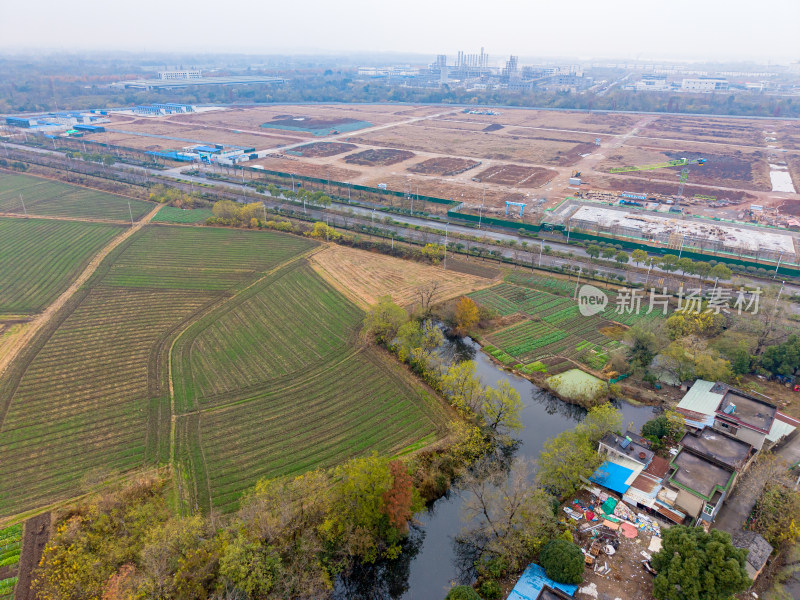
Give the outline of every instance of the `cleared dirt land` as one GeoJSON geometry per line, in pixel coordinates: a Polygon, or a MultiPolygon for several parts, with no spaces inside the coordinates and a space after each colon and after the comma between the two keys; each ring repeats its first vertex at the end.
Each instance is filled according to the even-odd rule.
{"type": "Polygon", "coordinates": [[[341,246],[333,245],[311,256],[311,263],[323,276],[355,302],[364,307],[374,304],[381,296],[391,295],[395,303],[408,307],[419,301],[419,290],[435,283],[439,284],[436,301],[447,300],[491,285],[491,280],[481,277],[454,272],[437,267],[424,265],[387,256],[341,246]]]}
{"type": "Polygon", "coordinates": [[[312,158],[321,157],[326,157],[344,153],[358,148],[354,144],[335,142],[314,142],[316,143],[307,144],[293,149],[293,152],[299,153],[303,156],[312,158]]]}
{"type": "MultiPolygon", "coordinates": [[[[707,162],[703,165],[690,165],[689,181],[693,183],[737,188],[758,191],[767,191],[771,189],[766,153],[758,150],[748,150],[744,148],[705,144],[696,144],[677,142],[666,142],[662,145],[648,141],[640,141],[617,148],[609,156],[598,165],[597,170],[607,172],[614,167],[656,164],[682,158],[705,158],[707,162]]],[[[677,181],[681,168],[669,168],[625,173],[626,176],[677,181]]]]}
{"type": "Polygon", "coordinates": [[[447,157],[429,159],[411,166],[406,170],[413,173],[428,175],[451,176],[457,175],[480,165],[481,163],[477,161],[466,159],[447,157]]]}
{"type": "Polygon", "coordinates": [[[537,188],[551,180],[556,176],[556,172],[548,169],[518,165],[506,164],[501,164],[489,168],[475,175],[476,180],[483,182],[514,186],[526,188],[537,188]]]}
{"type": "Polygon", "coordinates": [[[416,155],[412,152],[387,148],[378,148],[365,150],[348,156],[344,158],[345,163],[366,166],[386,166],[391,165],[411,159],[416,155]]]}
{"type": "Polygon", "coordinates": [[[494,132],[471,131],[428,126],[426,121],[422,124],[402,125],[351,137],[350,141],[372,145],[377,145],[449,155],[456,148],[462,157],[478,160],[482,159],[513,160],[541,164],[549,164],[572,163],[574,159],[561,160],[560,156],[572,156],[571,152],[577,144],[570,142],[540,141],[504,135],[504,131],[494,132]]]}

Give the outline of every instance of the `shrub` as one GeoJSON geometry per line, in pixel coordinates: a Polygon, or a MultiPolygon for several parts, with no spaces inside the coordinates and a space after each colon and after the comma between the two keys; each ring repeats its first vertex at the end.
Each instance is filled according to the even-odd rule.
{"type": "Polygon", "coordinates": [[[481,600],[481,598],[478,594],[472,587],[463,585],[452,587],[445,598],[445,600],[481,600]]]}
{"type": "Polygon", "coordinates": [[[557,582],[568,584],[579,584],[583,582],[584,560],[583,554],[578,546],[561,538],[552,541],[545,546],[540,555],[540,562],[547,576],[557,582]]]}
{"type": "Polygon", "coordinates": [[[502,594],[502,590],[500,584],[495,580],[488,580],[481,583],[480,588],[480,593],[485,600],[496,600],[500,598],[502,594]]]}

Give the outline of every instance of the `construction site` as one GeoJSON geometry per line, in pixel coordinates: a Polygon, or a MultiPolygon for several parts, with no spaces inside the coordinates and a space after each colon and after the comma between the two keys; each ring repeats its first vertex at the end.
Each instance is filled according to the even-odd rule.
{"type": "MultiPolygon", "coordinates": [[[[103,126],[79,131],[66,127],[58,136],[78,138],[85,147],[146,152],[171,164],[198,163],[201,170],[241,167],[396,192],[404,196],[441,198],[445,203],[424,206],[426,211],[443,214],[457,204],[460,215],[508,220],[532,225],[551,224],[669,244],[678,236],[684,244],[772,260],[790,260],[795,251],[792,231],[800,231],[800,153],[794,120],[556,111],[510,108],[479,110],[443,105],[310,105],[223,106],[177,111],[130,109],[103,114],[103,126]],[[767,227],[787,230],[766,232],[767,227]]],[[[17,116],[15,124],[6,124],[5,133],[17,138],[37,133],[35,125],[22,130],[17,116]]]]}

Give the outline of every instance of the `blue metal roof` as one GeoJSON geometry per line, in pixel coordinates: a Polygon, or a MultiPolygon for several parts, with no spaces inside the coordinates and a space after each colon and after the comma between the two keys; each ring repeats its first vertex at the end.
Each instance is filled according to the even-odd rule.
{"type": "Polygon", "coordinates": [[[621,494],[625,494],[631,485],[625,483],[633,473],[633,470],[609,461],[604,461],[603,463],[589,479],[594,482],[608,489],[612,490],[621,494]]]}
{"type": "Polygon", "coordinates": [[[542,567],[532,562],[525,570],[506,600],[536,600],[544,586],[547,585],[552,588],[560,590],[570,596],[574,596],[579,586],[558,583],[547,577],[542,567]]]}

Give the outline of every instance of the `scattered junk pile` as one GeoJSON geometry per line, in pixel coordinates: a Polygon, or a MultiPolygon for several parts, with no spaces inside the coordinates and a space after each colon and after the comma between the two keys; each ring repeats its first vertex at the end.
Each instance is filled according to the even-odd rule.
{"type": "Polygon", "coordinates": [[[585,502],[575,498],[571,505],[563,507],[563,512],[575,522],[586,565],[599,575],[605,577],[611,570],[608,559],[616,554],[620,546],[622,536],[632,541],[642,533],[651,537],[647,552],[641,552],[643,568],[654,575],[650,562],[652,553],[661,549],[661,527],[657,521],[648,515],[633,510],[624,503],[597,488],[586,488],[591,495],[591,501],[585,502]]]}

